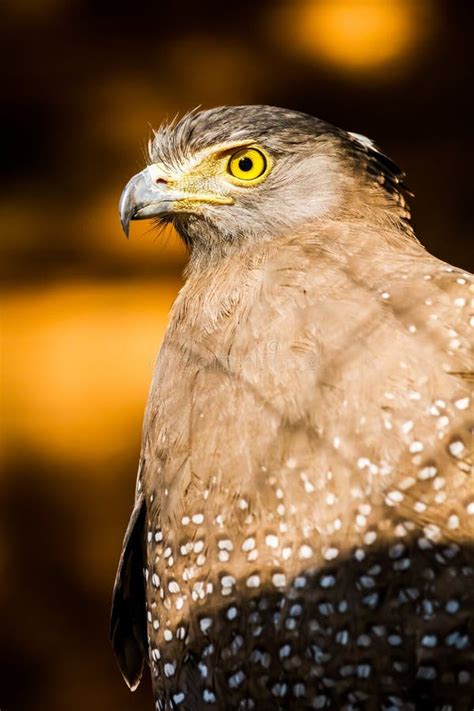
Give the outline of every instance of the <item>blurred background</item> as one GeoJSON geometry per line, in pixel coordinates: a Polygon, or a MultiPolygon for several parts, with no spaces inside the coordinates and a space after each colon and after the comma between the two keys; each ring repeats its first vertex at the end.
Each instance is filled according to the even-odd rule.
{"type": "Polygon", "coordinates": [[[408,185],[415,192],[414,219],[419,238],[435,256],[472,269],[472,120],[468,111],[472,89],[472,44],[474,40],[470,3],[435,0],[211,0],[149,3],[112,0],[3,0],[1,30],[3,120],[2,139],[3,190],[0,197],[2,298],[2,474],[0,480],[0,707],[3,711],[152,709],[148,679],[133,696],[128,692],[115,665],[108,639],[109,603],[118,557],[133,498],[142,415],[154,360],[166,323],[168,310],[180,285],[185,253],[172,231],[158,238],[148,223],[134,223],[129,243],[120,232],[116,205],[123,185],[143,164],[143,148],[154,125],[196,106],[266,102],[306,111],[344,128],[371,136],[408,174],[408,185]]]}

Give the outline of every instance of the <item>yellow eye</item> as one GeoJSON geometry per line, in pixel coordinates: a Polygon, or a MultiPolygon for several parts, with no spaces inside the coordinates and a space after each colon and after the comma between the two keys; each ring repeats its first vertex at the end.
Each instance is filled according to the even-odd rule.
{"type": "Polygon", "coordinates": [[[260,151],[254,148],[244,148],[231,156],[228,165],[228,172],[232,176],[240,181],[247,181],[251,182],[263,177],[267,171],[268,163],[264,154],[260,151]]]}

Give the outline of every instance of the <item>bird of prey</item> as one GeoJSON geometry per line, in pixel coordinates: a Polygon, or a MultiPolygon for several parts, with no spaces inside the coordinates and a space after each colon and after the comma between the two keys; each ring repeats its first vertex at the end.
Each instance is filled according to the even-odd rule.
{"type": "Polygon", "coordinates": [[[190,250],[185,284],[175,301],[154,373],[145,416],[135,502],[115,582],[111,629],[114,650],[123,676],[133,690],[139,683],[145,659],[150,663],[155,709],[305,709],[466,711],[474,706],[474,484],[471,472],[473,277],[427,253],[412,230],[403,173],[368,139],[301,113],[269,106],[239,106],[192,113],[158,130],[150,142],[148,165],[126,185],[120,201],[120,218],[127,234],[130,220],[153,218],[160,223],[172,223],[190,250]]]}

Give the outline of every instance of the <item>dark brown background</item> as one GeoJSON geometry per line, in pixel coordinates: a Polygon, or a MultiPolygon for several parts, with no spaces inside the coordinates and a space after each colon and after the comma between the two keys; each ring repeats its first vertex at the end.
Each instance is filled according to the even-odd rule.
{"type": "Polygon", "coordinates": [[[314,0],[131,2],[120,0],[4,0],[1,41],[4,108],[1,153],[4,183],[0,206],[3,250],[4,342],[2,447],[5,467],[1,478],[0,523],[0,707],[3,711],[152,709],[148,684],[130,696],[116,668],[108,640],[108,616],[112,582],[133,495],[142,414],[154,356],[161,339],[168,309],[178,288],[185,254],[173,233],[157,240],[147,224],[134,225],[130,243],[120,235],[116,202],[126,179],[142,165],[142,147],[152,125],[199,104],[270,103],[307,111],[338,125],[371,136],[405,170],[414,193],[415,222],[420,239],[434,254],[459,266],[472,267],[469,252],[472,222],[472,118],[467,111],[472,92],[472,44],[471,3],[424,0],[314,0]]]}

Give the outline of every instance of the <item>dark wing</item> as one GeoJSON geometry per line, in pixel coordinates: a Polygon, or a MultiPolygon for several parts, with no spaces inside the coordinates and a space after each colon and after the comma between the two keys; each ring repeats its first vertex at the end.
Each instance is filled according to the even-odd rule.
{"type": "Polygon", "coordinates": [[[372,140],[358,133],[348,132],[352,148],[359,154],[365,154],[366,160],[366,168],[370,177],[385,188],[402,210],[404,221],[409,222],[410,218],[410,213],[409,198],[413,197],[413,194],[407,186],[405,182],[405,173],[387,156],[382,152],[372,140]]]}
{"type": "Polygon", "coordinates": [[[110,634],[115,656],[124,679],[132,691],[138,687],[143,672],[144,660],[147,656],[146,609],[144,574],[144,557],[146,512],[145,497],[137,498],[125,535],[122,552],[118,567],[113,593],[110,634]]]}

